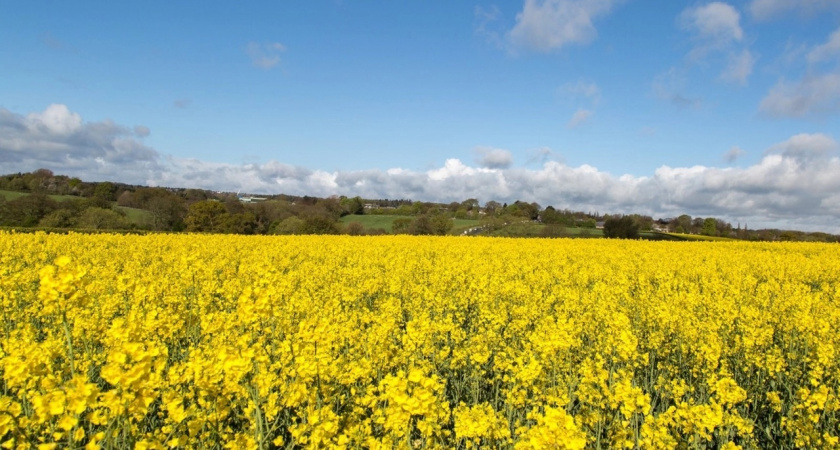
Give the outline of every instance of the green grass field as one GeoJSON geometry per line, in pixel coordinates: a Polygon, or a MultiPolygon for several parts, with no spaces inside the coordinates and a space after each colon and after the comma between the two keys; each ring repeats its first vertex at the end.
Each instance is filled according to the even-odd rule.
{"type": "MultiPolygon", "coordinates": [[[[384,215],[348,215],[341,218],[340,222],[346,225],[352,222],[356,222],[360,223],[367,229],[383,229],[387,232],[391,234],[394,221],[401,218],[414,219],[410,216],[384,215]]],[[[451,234],[458,234],[469,228],[479,225],[479,220],[455,219],[453,228],[451,234]]]]}
{"type": "Polygon", "coordinates": [[[127,207],[117,206],[113,206],[114,209],[125,213],[128,220],[132,223],[138,225],[144,225],[149,224],[152,220],[152,216],[150,212],[145,210],[127,207]]]}
{"type": "MultiPolygon", "coordinates": [[[[4,190],[0,190],[0,196],[4,197],[8,201],[23,197],[30,195],[30,193],[21,192],[4,190]]],[[[49,198],[56,201],[60,201],[77,200],[82,199],[81,197],[68,195],[48,195],[49,198]]]]}
{"type": "Polygon", "coordinates": [[[733,241],[736,240],[731,238],[725,237],[709,236],[701,235],[685,234],[673,233],[657,233],[660,234],[670,236],[677,238],[681,240],[694,241],[733,241]]]}
{"type": "MultiPolygon", "coordinates": [[[[486,234],[490,236],[505,237],[550,237],[546,235],[548,226],[544,224],[526,221],[508,224],[486,234]]],[[[599,238],[603,237],[603,233],[601,229],[572,227],[558,227],[552,237],[570,237],[593,238],[599,238]]]]}

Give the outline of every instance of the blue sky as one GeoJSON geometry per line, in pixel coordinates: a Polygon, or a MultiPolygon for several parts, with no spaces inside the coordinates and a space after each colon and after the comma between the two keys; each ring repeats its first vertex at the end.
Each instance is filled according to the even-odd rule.
{"type": "Polygon", "coordinates": [[[0,2],[0,173],[46,168],[87,179],[253,192],[402,198],[449,202],[474,197],[482,202],[523,200],[558,207],[605,212],[640,212],[662,217],[685,213],[759,225],[840,231],[840,2],[833,0],[749,0],[725,2],[652,2],[637,0],[537,0],[498,2],[205,2],[199,7],[187,2],[0,2]]]}

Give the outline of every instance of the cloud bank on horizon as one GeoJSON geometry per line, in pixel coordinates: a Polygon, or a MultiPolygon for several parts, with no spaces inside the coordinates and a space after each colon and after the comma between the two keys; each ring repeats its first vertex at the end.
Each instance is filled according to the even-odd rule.
{"type": "MultiPolygon", "coordinates": [[[[220,163],[163,155],[141,142],[153,131],[143,126],[126,127],[109,121],[87,122],[64,105],[54,104],[42,111],[24,115],[0,108],[0,162],[6,173],[44,168],[93,181],[116,181],[156,186],[197,188],[255,193],[323,196],[342,195],[370,198],[396,198],[440,202],[462,201],[468,198],[509,202],[520,200],[569,209],[610,213],[640,213],[663,217],[687,213],[697,216],[713,216],[760,226],[778,226],[798,229],[840,232],[836,222],[840,214],[840,143],[826,134],[797,134],[768,148],[758,163],[744,168],[694,167],[657,167],[650,176],[616,175],[586,165],[575,167],[551,160],[534,169],[512,167],[513,155],[505,149],[475,148],[477,166],[470,166],[455,158],[448,159],[440,167],[421,172],[403,169],[340,171],[312,170],[275,161],[258,164],[220,163]]],[[[744,151],[734,146],[727,154],[727,158],[736,158],[744,151]]]]}

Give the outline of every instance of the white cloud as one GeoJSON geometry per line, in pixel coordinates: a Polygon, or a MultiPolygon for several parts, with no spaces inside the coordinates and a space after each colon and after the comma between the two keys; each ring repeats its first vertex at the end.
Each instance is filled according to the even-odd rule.
{"type": "Polygon", "coordinates": [[[594,114],[592,111],[584,109],[578,109],[572,116],[567,125],[568,128],[575,128],[581,125],[585,122],[594,114]]]}
{"type": "Polygon", "coordinates": [[[840,73],[807,76],[796,83],[791,84],[781,81],[771,89],[767,96],[762,101],[759,108],[762,113],[772,117],[799,117],[818,116],[840,112],[840,73]]]}
{"type": "Polygon", "coordinates": [[[709,41],[716,45],[724,45],[734,41],[741,41],[743,37],[743,32],[740,25],[740,14],[731,5],[721,2],[715,2],[684,10],[680,18],[681,23],[684,28],[694,33],[698,38],[709,41]]]}
{"type": "Polygon", "coordinates": [[[28,115],[26,123],[27,127],[33,130],[39,129],[44,132],[59,135],[65,135],[70,134],[78,130],[82,124],[82,119],[78,114],[70,112],[66,106],[61,104],[51,104],[42,113],[32,113],[28,115]]]}
{"type": "Polygon", "coordinates": [[[719,76],[722,81],[744,85],[751,74],[757,58],[745,47],[739,51],[734,50],[735,44],[744,41],[744,33],[740,23],[740,13],[731,5],[721,2],[714,2],[699,6],[686,8],[679,17],[680,27],[692,34],[696,44],[687,56],[688,61],[695,63],[704,62],[712,55],[723,53],[728,55],[728,62],[719,76]]]}
{"type": "Polygon", "coordinates": [[[840,147],[834,139],[821,133],[811,134],[802,133],[794,136],[783,142],[772,146],[765,151],[765,155],[778,154],[793,160],[809,162],[814,160],[818,160],[828,156],[837,151],[840,147]]]}
{"type": "Polygon", "coordinates": [[[817,46],[808,53],[807,58],[809,63],[816,63],[832,59],[840,56],[840,27],[829,36],[827,43],[817,46]]]}
{"type": "Polygon", "coordinates": [[[726,162],[731,163],[735,162],[739,158],[745,155],[746,153],[744,150],[737,146],[733,146],[730,150],[725,153],[724,158],[726,162]]]}
{"type": "Polygon", "coordinates": [[[557,92],[562,95],[573,99],[580,98],[589,100],[596,104],[600,101],[601,95],[600,89],[596,83],[587,81],[582,79],[573,83],[569,82],[562,85],[557,92]]]}
{"type": "Polygon", "coordinates": [[[753,0],[750,4],[749,9],[752,15],[759,20],[766,20],[782,16],[786,13],[793,12],[798,12],[805,15],[812,15],[820,11],[829,10],[840,10],[840,3],[836,0],[753,0]]]}
{"type": "Polygon", "coordinates": [[[251,59],[253,65],[263,69],[269,69],[279,64],[280,60],[280,53],[285,52],[286,48],[282,43],[272,43],[262,44],[255,42],[249,42],[246,48],[246,53],[251,59]]]}
{"type": "Polygon", "coordinates": [[[526,48],[546,52],[559,49],[569,44],[585,44],[591,41],[597,36],[597,32],[593,24],[593,20],[610,12],[616,0],[526,0],[522,11],[517,14],[515,27],[509,32],[508,37],[513,47],[526,48]]]}
{"type": "Polygon", "coordinates": [[[0,167],[9,171],[31,170],[41,167],[54,167],[66,170],[80,171],[94,179],[100,179],[105,175],[121,178],[134,178],[135,170],[139,173],[154,173],[160,169],[159,154],[153,149],[144,145],[139,139],[148,135],[151,130],[141,125],[131,128],[118,125],[109,120],[98,122],[84,122],[81,116],[61,104],[52,104],[42,112],[31,113],[25,116],[0,108],[0,167]]]}
{"type": "MultiPolygon", "coordinates": [[[[767,149],[759,162],[743,168],[693,167],[658,167],[651,176],[615,175],[588,165],[573,167],[557,161],[544,161],[538,168],[472,167],[457,159],[447,159],[442,167],[421,171],[396,168],[385,170],[335,171],[312,170],[272,161],[260,164],[229,164],[165,156],[142,144],[134,130],[109,121],[86,122],[62,105],[53,105],[43,112],[25,116],[0,108],[0,167],[9,173],[43,168],[93,181],[106,180],[140,184],[273,194],[280,193],[317,196],[344,195],[368,198],[407,198],[426,201],[449,202],[472,198],[510,202],[517,200],[534,201],[544,206],[615,213],[634,212],[663,217],[687,214],[749,223],[754,228],[769,226],[840,233],[840,176],[839,143],[825,134],[799,134],[767,149]]],[[[742,153],[736,146],[728,154],[738,156],[742,153]]]]}
{"type": "Polygon", "coordinates": [[[721,74],[721,79],[727,82],[736,82],[742,85],[746,84],[748,78],[752,72],[756,59],[749,50],[745,49],[740,54],[734,53],[730,54],[728,65],[721,74]]]}
{"type": "Polygon", "coordinates": [[[492,169],[502,169],[509,168],[513,162],[512,153],[506,150],[486,147],[479,147],[475,149],[477,155],[476,162],[482,167],[492,169]]]}

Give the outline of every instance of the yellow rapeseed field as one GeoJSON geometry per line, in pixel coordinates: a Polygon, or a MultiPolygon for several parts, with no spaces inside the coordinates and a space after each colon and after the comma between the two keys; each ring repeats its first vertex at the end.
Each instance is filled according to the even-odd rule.
{"type": "Polygon", "coordinates": [[[326,448],[414,449],[439,448],[581,449],[588,448],[838,448],[840,355],[840,245],[819,244],[541,240],[440,237],[260,237],[192,235],[50,235],[0,232],[0,447],[9,449],[326,448]]]}

